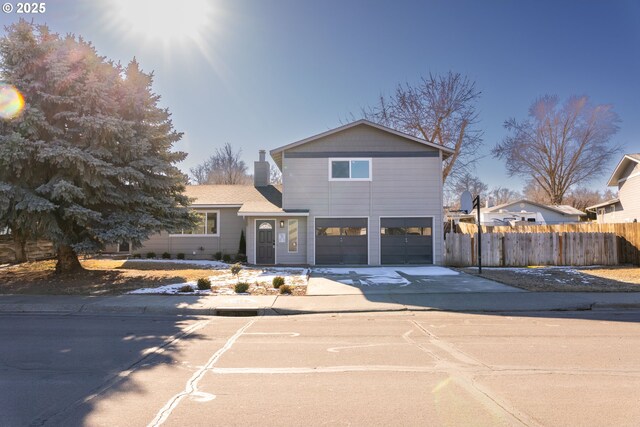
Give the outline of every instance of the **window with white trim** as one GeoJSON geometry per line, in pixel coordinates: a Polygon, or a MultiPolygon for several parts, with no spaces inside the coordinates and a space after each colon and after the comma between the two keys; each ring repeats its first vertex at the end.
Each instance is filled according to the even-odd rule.
{"type": "Polygon", "coordinates": [[[329,180],[336,181],[370,181],[372,173],[371,168],[371,159],[365,158],[329,158],[329,180]]]}
{"type": "Polygon", "coordinates": [[[298,253],[298,219],[289,219],[288,222],[288,252],[293,253],[298,253]]]}
{"type": "Polygon", "coordinates": [[[201,236],[219,236],[219,211],[197,211],[196,214],[198,218],[196,225],[191,229],[185,229],[173,234],[175,236],[189,235],[194,236],[194,235],[201,236]]]}

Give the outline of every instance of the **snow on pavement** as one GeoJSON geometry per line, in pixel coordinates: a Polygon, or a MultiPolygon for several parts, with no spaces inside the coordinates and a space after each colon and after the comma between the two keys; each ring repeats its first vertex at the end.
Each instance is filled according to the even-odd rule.
{"type": "MultiPolygon", "coordinates": [[[[460,273],[447,268],[434,266],[424,267],[404,267],[361,267],[313,268],[311,273],[331,275],[349,275],[354,274],[360,277],[356,278],[364,285],[393,285],[406,286],[412,283],[398,272],[411,276],[434,276],[457,275],[460,273]]],[[[353,284],[353,278],[346,278],[337,280],[341,283],[348,284],[353,284]]]]}

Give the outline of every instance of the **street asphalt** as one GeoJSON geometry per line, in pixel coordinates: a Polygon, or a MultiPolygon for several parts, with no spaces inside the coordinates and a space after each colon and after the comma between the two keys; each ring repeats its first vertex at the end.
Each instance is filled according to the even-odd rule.
{"type": "Polygon", "coordinates": [[[640,425],[640,310],[600,310],[492,313],[418,312],[263,316],[238,318],[103,314],[0,314],[0,393],[0,413],[2,426],[44,425],[67,426],[354,425],[470,425],[479,426],[640,425]]]}

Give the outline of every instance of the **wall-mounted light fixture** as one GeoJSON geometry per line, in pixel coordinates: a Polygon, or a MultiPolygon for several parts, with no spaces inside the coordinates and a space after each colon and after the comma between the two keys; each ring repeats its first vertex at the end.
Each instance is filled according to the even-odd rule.
{"type": "Polygon", "coordinates": [[[280,228],[284,228],[284,220],[280,220],[279,224],[280,226],[280,228]]]}

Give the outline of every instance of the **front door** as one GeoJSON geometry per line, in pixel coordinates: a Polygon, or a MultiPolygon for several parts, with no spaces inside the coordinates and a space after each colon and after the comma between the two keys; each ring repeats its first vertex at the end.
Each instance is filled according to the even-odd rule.
{"type": "Polygon", "coordinates": [[[256,220],[256,264],[275,264],[275,220],[256,220]]]}

